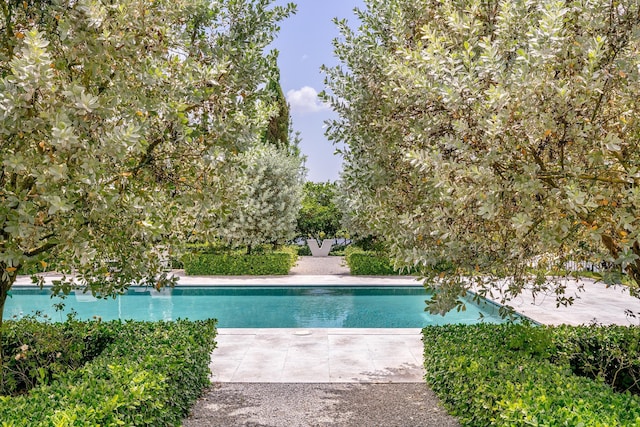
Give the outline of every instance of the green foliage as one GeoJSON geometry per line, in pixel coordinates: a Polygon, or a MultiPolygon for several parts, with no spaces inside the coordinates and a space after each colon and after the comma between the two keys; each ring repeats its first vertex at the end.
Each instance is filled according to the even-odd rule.
{"type": "Polygon", "coordinates": [[[389,257],[383,253],[371,251],[366,251],[351,244],[345,251],[345,260],[350,269],[352,275],[396,275],[403,274],[395,269],[389,257]]]}
{"type": "Polygon", "coordinates": [[[640,109],[639,48],[640,4],[635,0],[605,2],[592,0],[499,2],[475,0],[365,0],[365,7],[356,13],[361,24],[356,31],[344,22],[336,22],[343,36],[335,42],[335,52],[342,64],[326,69],[328,89],[325,98],[340,115],[329,124],[327,134],[332,140],[345,143],[342,185],[354,234],[383,236],[395,264],[418,268],[435,292],[433,303],[454,306],[460,285],[492,291],[498,277],[509,281],[507,299],[524,291],[553,293],[560,304],[570,303],[560,279],[550,282],[528,274],[527,266],[544,256],[560,269],[567,260],[612,263],[632,278],[631,293],[636,293],[640,279],[640,174],[640,109]],[[434,266],[446,261],[456,267],[441,278],[434,266]]]}
{"type": "Polygon", "coordinates": [[[220,237],[233,246],[253,246],[266,243],[275,243],[282,244],[294,237],[294,232],[302,194],[302,165],[301,158],[292,155],[285,150],[268,144],[256,146],[237,156],[236,161],[240,164],[241,171],[234,184],[236,199],[217,225],[220,237]]]}
{"type": "MultiPolygon", "coordinates": [[[[458,417],[462,425],[471,427],[494,426],[640,426],[640,398],[627,393],[616,393],[604,382],[575,375],[563,355],[563,338],[575,330],[578,335],[591,333],[589,328],[571,328],[559,329],[508,324],[502,325],[454,325],[424,328],[423,333],[426,380],[443,402],[451,414],[458,417]]],[[[619,333],[632,339],[637,336],[637,330],[619,328],[619,333]]],[[[626,356],[638,358],[637,348],[626,356]]]]}
{"type": "MultiPolygon", "coordinates": [[[[209,0],[0,1],[0,299],[0,312],[17,274],[38,271],[37,260],[55,260],[55,267],[66,279],[54,282],[54,292],[68,291],[71,280],[91,293],[116,294],[135,281],[154,286],[171,284],[172,279],[162,270],[162,250],[194,240],[208,240],[221,234],[216,225],[238,200],[238,178],[243,176],[242,154],[256,145],[278,108],[265,87],[277,70],[276,53],[267,51],[281,20],[295,12],[294,4],[275,6],[271,0],[209,0]]],[[[295,225],[295,212],[289,220],[291,231],[295,225]]]]}
{"type": "Polygon", "coordinates": [[[249,255],[237,252],[227,253],[196,253],[186,256],[183,260],[185,271],[187,275],[287,275],[297,259],[297,252],[295,248],[285,247],[278,251],[253,254],[249,255]]]}
{"type": "Polygon", "coordinates": [[[181,321],[167,323],[135,322],[110,322],[100,325],[113,338],[102,353],[79,369],[58,373],[50,383],[36,387],[29,394],[12,397],[0,397],[0,418],[5,426],[56,426],[65,425],[84,426],[109,425],[150,426],[179,425],[188,412],[191,406],[209,384],[209,370],[210,354],[214,347],[215,320],[193,322],[181,321]]]}
{"type": "Polygon", "coordinates": [[[554,341],[558,351],[557,357],[570,365],[575,374],[602,381],[610,385],[616,390],[621,392],[628,391],[640,396],[640,327],[625,328],[617,326],[582,328],[573,328],[564,326],[557,329],[554,335],[554,341]]]}
{"type": "Polygon", "coordinates": [[[324,183],[304,182],[302,205],[297,218],[297,225],[296,234],[301,237],[322,239],[327,238],[334,238],[339,232],[341,225],[342,212],[338,207],[336,203],[337,194],[337,184],[329,182],[324,183]]]}
{"type": "Polygon", "coordinates": [[[262,136],[262,142],[272,144],[280,148],[287,148],[290,143],[290,131],[289,127],[291,118],[290,117],[289,107],[285,97],[278,77],[270,79],[267,85],[266,90],[272,99],[272,101],[278,108],[278,113],[273,115],[270,119],[266,128],[262,136]]]}
{"type": "Polygon", "coordinates": [[[25,318],[18,322],[14,321],[3,324],[3,371],[0,377],[0,395],[13,395],[26,392],[39,385],[50,383],[53,379],[71,369],[76,369],[100,354],[105,347],[113,341],[113,334],[108,325],[100,322],[80,322],[70,319],[64,323],[44,323],[35,318],[25,318]]]}

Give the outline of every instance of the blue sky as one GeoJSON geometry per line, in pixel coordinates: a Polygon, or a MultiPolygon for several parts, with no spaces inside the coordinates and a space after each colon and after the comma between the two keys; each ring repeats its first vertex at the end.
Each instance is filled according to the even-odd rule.
{"type": "MultiPolygon", "coordinates": [[[[332,40],[340,35],[333,21],[333,17],[346,18],[353,27],[358,23],[353,11],[355,7],[364,8],[364,0],[299,0],[296,2],[298,12],[290,18],[281,23],[281,30],[272,47],[279,51],[279,64],[281,71],[281,85],[289,103],[294,130],[301,132],[301,150],[307,157],[307,180],[317,182],[338,180],[341,164],[341,158],[333,154],[336,148],[324,135],[324,121],[335,114],[315,97],[324,87],[324,76],[320,71],[320,66],[324,64],[330,66],[337,65],[338,61],[333,54],[332,40]]],[[[274,4],[281,5],[289,3],[285,0],[276,0],[274,4]]]]}

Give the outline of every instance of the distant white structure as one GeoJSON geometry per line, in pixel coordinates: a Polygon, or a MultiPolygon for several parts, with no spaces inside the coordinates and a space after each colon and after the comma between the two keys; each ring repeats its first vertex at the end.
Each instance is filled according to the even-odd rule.
{"type": "Polygon", "coordinates": [[[334,239],[324,239],[321,246],[319,247],[316,239],[308,239],[307,242],[312,254],[312,256],[317,257],[327,257],[333,245],[334,239]]]}

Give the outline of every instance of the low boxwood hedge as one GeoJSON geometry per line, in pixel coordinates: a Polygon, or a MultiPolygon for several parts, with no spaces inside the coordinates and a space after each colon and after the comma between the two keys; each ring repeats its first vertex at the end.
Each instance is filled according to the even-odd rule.
{"type": "Polygon", "coordinates": [[[113,426],[117,425],[136,426],[157,426],[180,425],[192,405],[210,383],[209,378],[210,353],[215,346],[215,320],[197,321],[179,321],[173,322],[107,322],[101,327],[109,334],[108,342],[102,352],[80,368],[55,373],[49,381],[34,388],[26,394],[15,396],[0,396],[0,417],[3,427],[24,426],[113,426]]]}
{"type": "Polygon", "coordinates": [[[380,253],[372,251],[366,251],[356,246],[351,245],[345,249],[345,260],[350,269],[351,275],[392,275],[407,274],[407,271],[396,271],[389,257],[380,253]]]}
{"type": "MultiPolygon", "coordinates": [[[[567,336],[572,334],[592,337],[601,335],[588,328],[579,329],[536,327],[522,325],[453,325],[424,328],[423,333],[426,380],[453,416],[457,416],[463,426],[640,426],[640,397],[629,392],[619,393],[599,378],[594,379],[574,374],[576,370],[571,363],[571,355],[575,356],[576,343],[583,340],[566,341],[567,336]]],[[[637,336],[637,329],[617,330],[623,335],[637,336]]],[[[637,348],[625,347],[636,354],[627,354],[631,358],[638,358],[637,348]]]]}
{"type": "Polygon", "coordinates": [[[194,253],[186,256],[183,260],[184,267],[186,275],[286,275],[297,260],[297,251],[290,248],[284,248],[278,251],[255,254],[249,255],[235,252],[229,253],[194,253]]]}

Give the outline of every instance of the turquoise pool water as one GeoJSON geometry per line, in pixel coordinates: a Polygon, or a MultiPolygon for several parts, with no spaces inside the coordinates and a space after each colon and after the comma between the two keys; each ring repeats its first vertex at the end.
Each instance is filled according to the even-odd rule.
{"type": "Polygon", "coordinates": [[[425,311],[425,302],[429,297],[424,288],[416,287],[307,287],[180,287],[164,289],[160,292],[146,288],[132,288],[125,294],[112,299],[96,299],[89,295],[73,293],[65,298],[51,297],[49,290],[36,288],[14,288],[5,308],[5,318],[20,317],[39,311],[55,321],[66,319],[66,314],[75,311],[79,319],[90,319],[97,315],[104,320],[122,319],[145,320],[174,320],[180,318],[196,319],[217,318],[221,328],[420,328],[425,326],[458,323],[470,324],[479,322],[482,314],[484,322],[497,323],[503,322],[495,305],[491,303],[474,304],[470,299],[465,300],[467,308],[464,312],[453,311],[445,316],[431,315],[425,311]],[[61,302],[65,304],[63,311],[56,311],[54,305],[61,302]]]}

